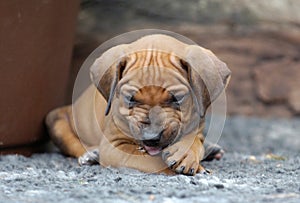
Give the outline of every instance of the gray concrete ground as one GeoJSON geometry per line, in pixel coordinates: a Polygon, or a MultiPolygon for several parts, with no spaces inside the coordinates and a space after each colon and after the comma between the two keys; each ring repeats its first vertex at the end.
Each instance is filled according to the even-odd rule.
{"type": "Polygon", "coordinates": [[[103,168],[97,165],[79,167],[75,159],[65,157],[57,153],[36,154],[29,158],[14,155],[0,156],[0,202],[125,202],[162,202],[167,203],[176,202],[217,202],[221,203],[234,202],[300,202],[300,120],[266,120],[238,117],[227,118],[223,135],[219,143],[228,151],[221,161],[205,162],[204,166],[212,171],[212,175],[197,175],[193,177],[180,175],[172,176],[145,174],[129,169],[123,169],[103,168]]]}

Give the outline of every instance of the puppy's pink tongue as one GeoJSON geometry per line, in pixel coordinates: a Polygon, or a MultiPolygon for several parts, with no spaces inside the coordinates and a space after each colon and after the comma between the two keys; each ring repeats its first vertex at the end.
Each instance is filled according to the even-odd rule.
{"type": "Polygon", "coordinates": [[[159,154],[160,153],[162,149],[160,147],[156,147],[144,146],[145,150],[147,151],[149,155],[153,156],[159,154]]]}

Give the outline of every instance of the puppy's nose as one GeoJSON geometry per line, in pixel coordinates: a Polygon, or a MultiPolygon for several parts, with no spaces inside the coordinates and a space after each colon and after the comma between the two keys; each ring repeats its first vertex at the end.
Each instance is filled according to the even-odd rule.
{"type": "Polygon", "coordinates": [[[144,140],[160,140],[161,133],[156,134],[158,133],[150,133],[144,132],[142,138],[144,140]]]}

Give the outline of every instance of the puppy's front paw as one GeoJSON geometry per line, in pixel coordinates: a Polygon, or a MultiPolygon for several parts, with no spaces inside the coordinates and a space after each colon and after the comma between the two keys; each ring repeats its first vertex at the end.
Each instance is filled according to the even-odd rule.
{"type": "Polygon", "coordinates": [[[200,161],[199,156],[199,152],[198,150],[194,151],[193,148],[187,149],[185,147],[185,149],[181,147],[176,144],[173,145],[168,147],[164,150],[162,154],[162,158],[168,166],[168,167],[174,171],[179,174],[190,175],[194,175],[198,172],[202,173],[206,170],[199,164],[200,161]]]}
{"type": "Polygon", "coordinates": [[[79,165],[90,165],[97,164],[99,161],[99,150],[97,149],[92,150],[88,151],[78,158],[78,161],[79,165]]]}

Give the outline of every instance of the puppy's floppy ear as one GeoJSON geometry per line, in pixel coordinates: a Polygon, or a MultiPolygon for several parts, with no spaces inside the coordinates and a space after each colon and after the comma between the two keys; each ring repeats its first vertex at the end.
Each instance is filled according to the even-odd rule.
{"type": "Polygon", "coordinates": [[[202,118],[205,114],[207,109],[210,105],[222,92],[226,87],[229,82],[230,78],[231,72],[227,67],[225,63],[218,59],[211,51],[196,45],[189,45],[185,50],[185,59],[186,64],[182,63],[187,68],[189,77],[189,81],[196,97],[199,107],[200,115],[202,118]]]}
{"type": "Polygon", "coordinates": [[[126,59],[125,52],[126,54],[127,45],[123,44],[114,47],[108,50],[101,55],[94,63],[91,67],[90,72],[91,78],[94,84],[100,92],[107,102],[107,106],[106,108],[105,115],[108,115],[111,107],[112,100],[114,96],[116,88],[118,83],[122,77],[122,74],[126,66],[126,59]]]}

